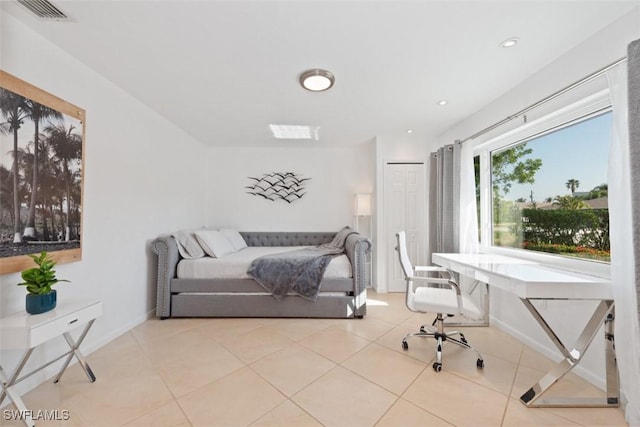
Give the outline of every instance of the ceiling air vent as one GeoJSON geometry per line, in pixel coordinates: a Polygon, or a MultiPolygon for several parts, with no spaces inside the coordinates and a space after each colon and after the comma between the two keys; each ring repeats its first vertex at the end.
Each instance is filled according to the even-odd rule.
{"type": "Polygon", "coordinates": [[[18,2],[24,6],[41,19],[62,20],[69,19],[66,15],[50,2],[46,0],[18,0],[18,2]]]}

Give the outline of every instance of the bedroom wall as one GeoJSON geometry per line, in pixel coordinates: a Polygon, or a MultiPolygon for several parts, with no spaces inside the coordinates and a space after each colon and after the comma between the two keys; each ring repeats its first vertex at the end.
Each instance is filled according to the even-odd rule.
{"type": "MultiPolygon", "coordinates": [[[[629,42],[640,37],[640,6],[630,13],[565,54],[513,89],[442,135],[437,145],[442,145],[458,139],[462,139],[512,114],[586,76],[626,55],[626,47],[629,42]]],[[[500,327],[538,350],[549,357],[558,359],[558,352],[518,299],[510,294],[494,290],[491,294],[491,323],[500,327]]],[[[577,318],[585,317],[589,309],[589,303],[567,302],[551,302],[541,307],[542,314],[548,317],[548,321],[561,332],[561,338],[569,343],[573,342],[578,332],[575,327],[577,318]]],[[[602,387],[604,383],[604,349],[601,331],[596,337],[590,350],[576,370],[592,382],[602,387]]],[[[491,135],[504,131],[522,122],[515,120],[508,126],[502,127],[491,135]]],[[[542,110],[528,114],[530,119],[541,114],[542,110]]],[[[550,104],[546,109],[553,108],[550,104]]],[[[572,93],[570,97],[578,96],[572,93]]]]}
{"type": "MultiPolygon", "coordinates": [[[[57,286],[59,301],[75,298],[98,298],[104,303],[103,316],[97,320],[83,347],[85,354],[92,351],[145,320],[154,306],[155,291],[151,283],[149,240],[158,235],[184,227],[197,227],[203,223],[204,163],[204,147],[132,97],[9,15],[5,13],[1,15],[1,66],[3,70],[86,110],[83,240],[82,261],[58,266],[58,277],[72,280],[57,286]]],[[[0,275],[0,317],[24,310],[25,289],[14,285],[19,282],[19,274],[0,275]]],[[[34,357],[36,361],[55,354],[66,346],[61,340],[47,343],[34,357]]],[[[21,384],[24,390],[52,376],[56,370],[50,367],[45,374],[38,374],[21,384]]],[[[19,355],[13,352],[1,351],[2,366],[12,370],[19,355]]]]}
{"type": "Polygon", "coordinates": [[[359,193],[373,193],[374,151],[373,143],[366,143],[345,147],[300,147],[296,141],[295,146],[272,148],[249,148],[213,147],[207,151],[207,186],[205,196],[205,226],[213,228],[228,227],[250,231],[336,231],[346,225],[354,226],[354,194],[359,193]],[[283,171],[297,173],[310,180],[306,182],[307,194],[291,204],[281,201],[273,202],[246,193],[245,187],[251,184],[248,176],[259,177],[266,173],[283,171]]]}

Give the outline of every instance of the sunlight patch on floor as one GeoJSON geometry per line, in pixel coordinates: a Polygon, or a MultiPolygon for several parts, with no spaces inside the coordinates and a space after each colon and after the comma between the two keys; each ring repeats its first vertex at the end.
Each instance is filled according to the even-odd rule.
{"type": "Polygon", "coordinates": [[[384,301],[367,298],[367,305],[372,306],[389,306],[389,304],[388,303],[384,301]]]}

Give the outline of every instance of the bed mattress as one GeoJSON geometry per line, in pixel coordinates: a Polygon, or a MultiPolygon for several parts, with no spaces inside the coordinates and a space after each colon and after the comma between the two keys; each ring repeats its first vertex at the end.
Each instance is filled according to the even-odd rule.
{"type": "MultiPolygon", "coordinates": [[[[256,247],[248,247],[220,258],[205,257],[197,259],[183,259],[178,263],[177,270],[177,277],[181,279],[210,279],[214,278],[223,279],[232,279],[237,278],[246,279],[250,278],[247,274],[247,270],[254,259],[265,255],[288,252],[295,250],[306,248],[306,246],[274,247],[256,247]]],[[[352,278],[352,269],[348,257],[344,254],[333,257],[324,274],[324,279],[339,278],[352,278]]]]}

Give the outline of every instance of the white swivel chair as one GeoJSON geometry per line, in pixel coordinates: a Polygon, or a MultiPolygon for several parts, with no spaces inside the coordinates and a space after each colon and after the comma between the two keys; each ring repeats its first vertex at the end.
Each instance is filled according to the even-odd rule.
{"type": "Polygon", "coordinates": [[[403,230],[396,234],[398,244],[396,248],[407,285],[406,286],[406,305],[410,311],[422,313],[436,313],[436,318],[431,326],[422,325],[419,332],[407,334],[402,341],[403,350],[409,350],[407,339],[414,336],[423,337],[431,337],[437,340],[436,355],[436,360],[433,364],[433,368],[436,372],[440,372],[442,368],[442,351],[443,343],[447,341],[476,352],[477,358],[476,368],[482,369],[484,365],[483,359],[480,353],[468,343],[464,335],[458,331],[444,332],[444,315],[451,316],[458,314],[474,319],[482,318],[481,312],[468,296],[461,293],[460,288],[447,269],[433,266],[413,266],[408,256],[406,242],[406,235],[403,230]],[[460,339],[452,338],[458,335],[460,339]]]}

